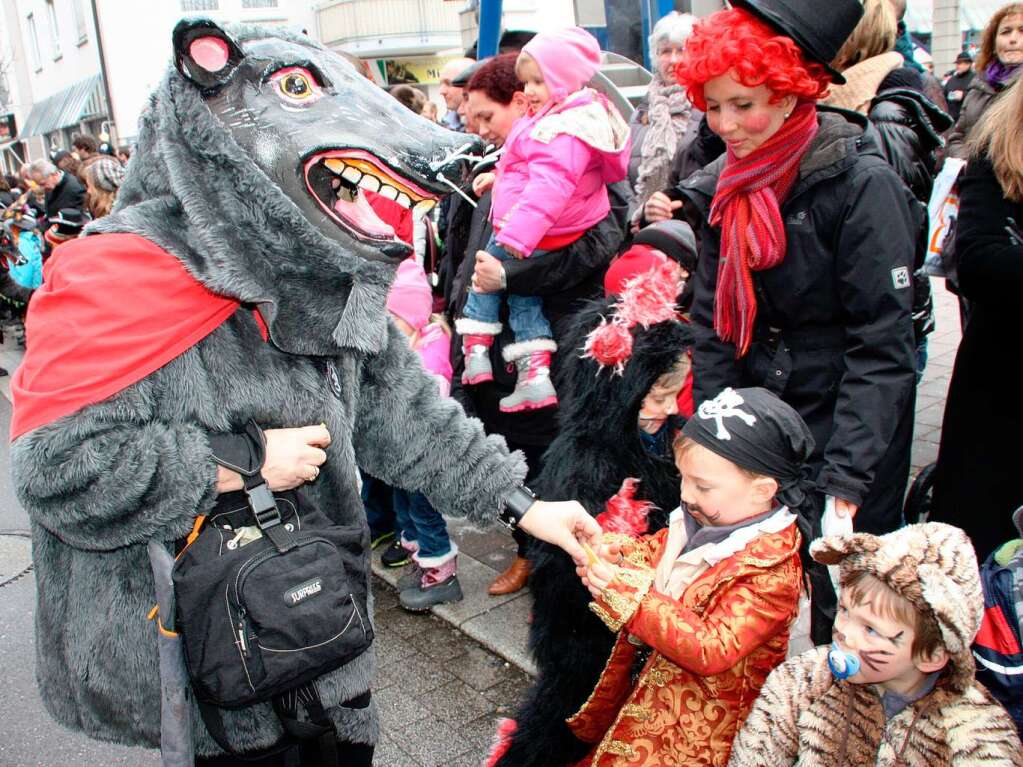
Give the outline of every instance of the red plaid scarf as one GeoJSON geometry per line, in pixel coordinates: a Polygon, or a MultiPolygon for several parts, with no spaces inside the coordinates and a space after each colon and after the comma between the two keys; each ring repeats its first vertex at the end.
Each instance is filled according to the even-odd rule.
{"type": "Polygon", "coordinates": [[[730,148],[711,206],[709,224],[721,227],[721,243],[715,304],[714,327],[720,339],[734,343],[737,357],[745,356],[750,346],[757,309],[751,272],[773,268],[784,260],[787,244],[780,206],[796,180],[800,163],[818,131],[817,113],[813,102],[800,104],[772,137],[746,157],[737,159],[730,148]]]}

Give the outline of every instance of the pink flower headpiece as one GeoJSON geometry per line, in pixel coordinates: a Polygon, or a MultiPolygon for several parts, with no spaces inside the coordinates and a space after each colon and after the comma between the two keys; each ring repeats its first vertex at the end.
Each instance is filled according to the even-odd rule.
{"type": "Polygon", "coordinates": [[[662,322],[677,319],[676,303],[679,286],[677,268],[674,262],[667,261],[648,272],[635,276],[626,282],[619,299],[613,306],[614,314],[610,321],[606,318],[587,336],[583,349],[583,357],[593,358],[602,367],[612,367],[615,374],[622,375],[626,364],[632,354],[633,344],[632,328],[639,325],[646,329],[662,322]]]}

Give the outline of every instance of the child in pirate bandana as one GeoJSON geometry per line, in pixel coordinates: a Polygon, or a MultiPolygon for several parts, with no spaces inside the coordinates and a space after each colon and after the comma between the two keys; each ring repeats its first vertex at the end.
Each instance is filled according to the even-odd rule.
{"type": "Polygon", "coordinates": [[[804,422],[792,408],[764,389],[726,389],[716,399],[703,403],[675,443],[676,462],[682,476],[682,506],[671,514],[668,528],[653,535],[634,538],[606,533],[600,557],[578,571],[594,600],[590,607],[618,637],[606,668],[588,702],[567,722],[577,737],[596,746],[583,764],[596,766],[726,765],[734,736],[770,671],[784,660],[802,583],[797,512],[807,499],[806,464],[815,444],[804,422]]]}
{"type": "Polygon", "coordinates": [[[963,530],[939,522],[909,526],[881,537],[864,533],[820,538],[810,548],[815,559],[825,565],[839,565],[842,585],[833,643],[791,658],[771,673],[736,740],[729,764],[733,767],[830,767],[870,765],[881,767],[978,767],[1023,765],[1023,750],[1011,718],[976,679],[971,645],[981,626],[984,598],[973,548],[963,530]]]}

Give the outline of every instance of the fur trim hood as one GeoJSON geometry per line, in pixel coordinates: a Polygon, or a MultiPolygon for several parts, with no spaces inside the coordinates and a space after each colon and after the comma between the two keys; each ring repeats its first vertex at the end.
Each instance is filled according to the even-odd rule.
{"type": "Polygon", "coordinates": [[[973,684],[975,668],[971,647],[981,624],[984,602],[977,560],[969,539],[960,528],[941,523],[927,523],[908,526],[881,537],[863,533],[818,539],[811,546],[811,556],[824,565],[839,565],[842,583],[854,572],[863,571],[870,573],[907,600],[918,610],[932,616],[939,626],[945,647],[949,654],[949,683],[959,691],[965,691],[973,684]]]}

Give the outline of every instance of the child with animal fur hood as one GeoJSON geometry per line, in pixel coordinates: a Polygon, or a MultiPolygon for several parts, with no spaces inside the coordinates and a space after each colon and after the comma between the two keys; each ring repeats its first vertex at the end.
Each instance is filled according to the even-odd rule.
{"type": "Polygon", "coordinates": [[[832,647],[819,647],[792,658],[772,672],[734,744],[729,767],[847,767],[873,765],[880,767],[975,767],[1023,765],[1023,749],[1010,716],[976,680],[971,645],[980,627],[985,602],[973,547],[963,530],[939,522],[909,526],[880,537],[864,533],[824,538],[813,543],[811,553],[819,563],[840,566],[841,590],[832,647]]]}
{"type": "MultiPolygon", "coordinates": [[[[607,185],[626,178],[630,151],[629,125],[605,97],[585,86],[600,67],[601,52],[595,37],[578,26],[538,34],[524,47],[515,66],[531,110],[512,127],[494,174],[480,174],[473,185],[477,196],[493,186],[491,217],[494,233],[485,251],[501,261],[541,256],[567,248],[611,211],[607,185]]],[[[515,333],[515,343],[504,348],[505,360],[519,368],[515,391],[500,402],[502,412],[518,412],[554,406],[559,402],[550,378],[551,356],[557,347],[540,296],[508,295],[508,321],[515,333]]],[[[474,385],[494,380],[488,351],[502,328],[500,320],[501,294],[476,292],[475,285],[455,328],[463,338],[465,362],[462,384],[474,385]]]]}
{"type": "MultiPolygon", "coordinates": [[[[659,531],[667,524],[667,512],[679,504],[679,476],[672,457],[672,444],[685,420],[677,416],[677,397],[690,369],[688,352],[694,340],[690,329],[679,317],[676,305],[679,281],[677,269],[662,266],[623,278],[614,298],[590,302],[578,313],[565,337],[565,347],[574,351],[563,358],[557,384],[564,396],[559,411],[559,429],[535,484],[537,491],[551,498],[577,498],[601,524],[608,501],[626,481],[626,494],[647,511],[636,534],[659,531]]],[[[577,762],[590,749],[570,732],[564,721],[581,706],[597,682],[615,640],[589,608],[590,596],[575,575],[573,561],[545,543],[535,542],[528,553],[533,570],[528,584],[534,598],[529,643],[538,676],[515,711],[513,733],[510,723],[502,727],[504,738],[489,762],[504,767],[560,767],[577,762]]]]}
{"type": "Polygon", "coordinates": [[[802,583],[798,513],[810,490],[803,477],[814,443],[806,424],[792,408],[765,389],[724,390],[718,397],[701,405],[675,444],[676,461],[682,477],[682,506],[671,514],[668,529],[637,538],[605,534],[601,555],[577,571],[593,597],[591,608],[617,636],[612,654],[591,697],[567,722],[578,738],[595,746],[581,766],[604,767],[683,765],[724,767],[733,738],[770,671],[784,660],[802,583]]]}

